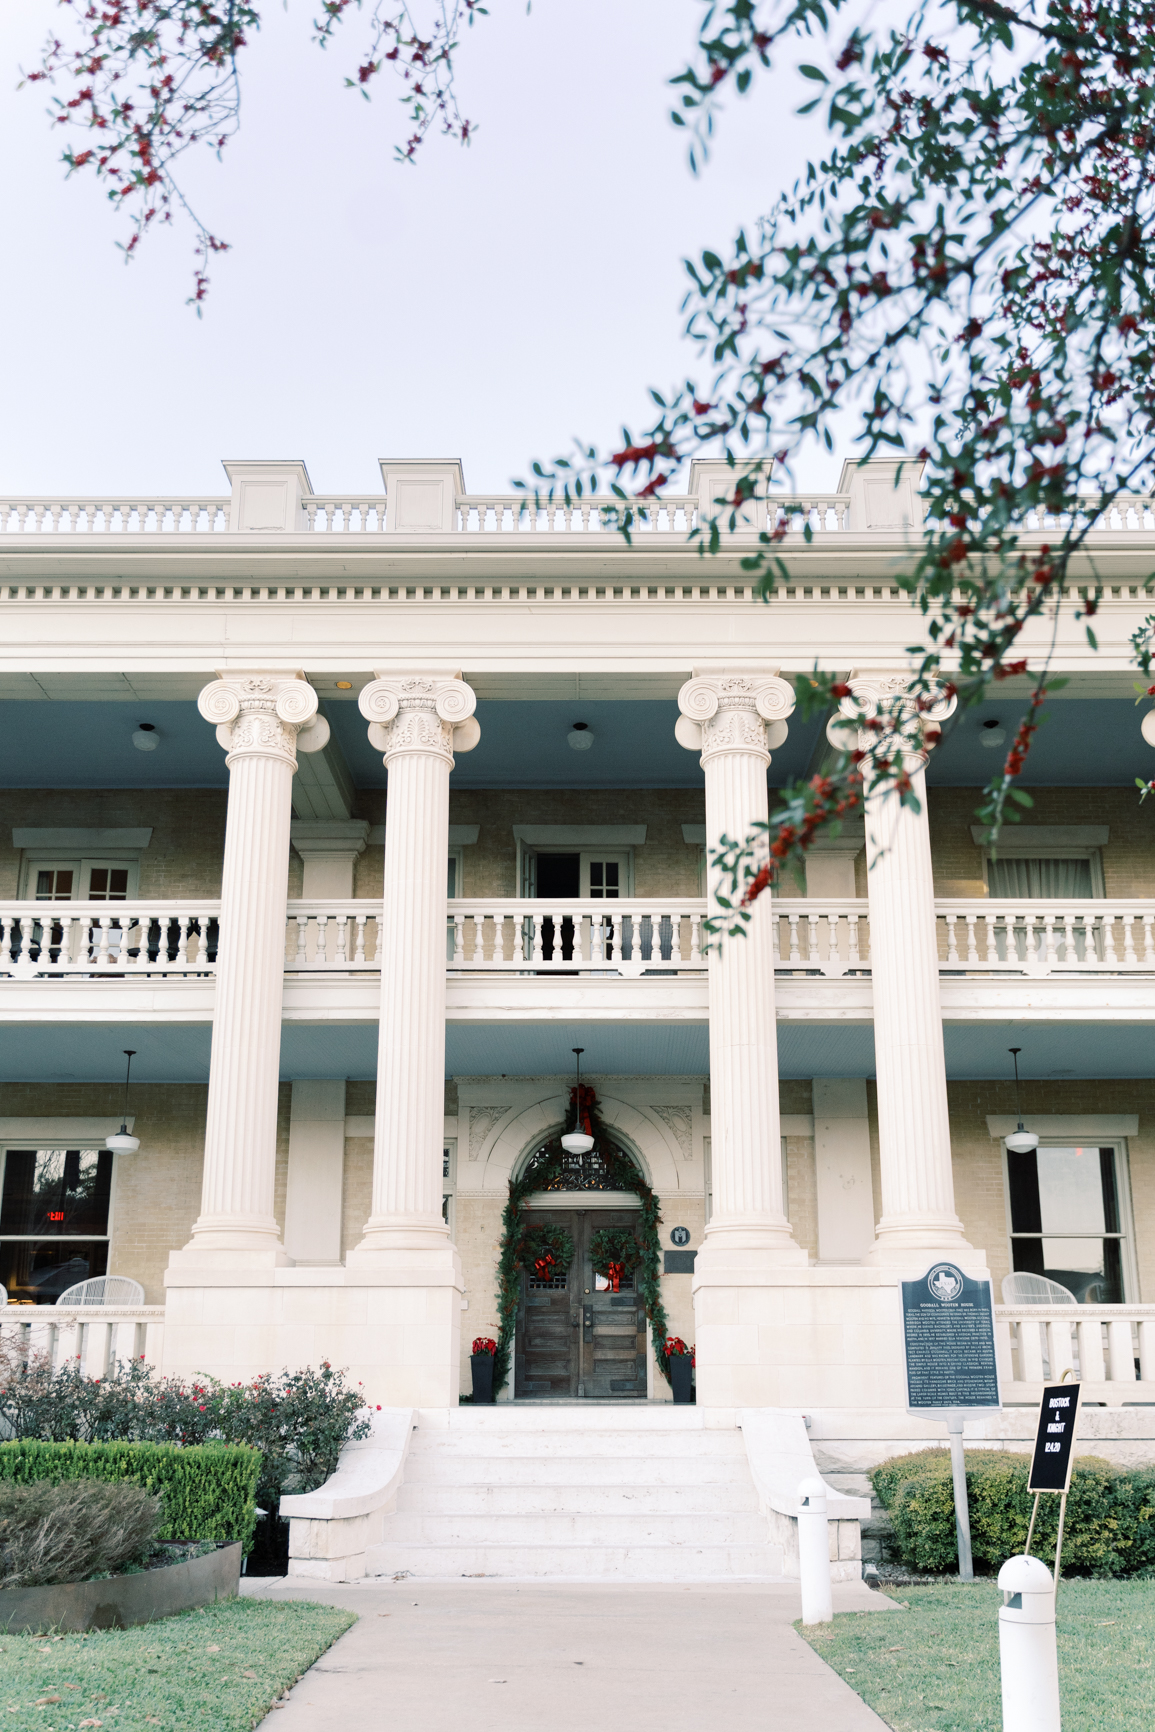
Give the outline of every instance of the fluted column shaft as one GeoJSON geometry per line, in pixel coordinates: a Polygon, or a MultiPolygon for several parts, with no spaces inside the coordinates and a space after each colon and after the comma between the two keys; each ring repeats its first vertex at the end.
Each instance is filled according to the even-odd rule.
{"type": "MultiPolygon", "coordinates": [[[[923,753],[903,751],[903,760],[919,810],[902,804],[896,791],[868,793],[866,803],[869,914],[882,1199],[882,1215],[869,1261],[908,1262],[941,1249],[968,1249],[955,1208],[941,1007],[933,877],[923,753]]],[[[884,699],[873,686],[852,681],[856,698],[884,699]]]]}
{"type": "Polygon", "coordinates": [[[448,1247],[449,1235],[441,1210],[444,1095],[446,862],[448,853],[449,777],[454,765],[454,749],[469,750],[479,737],[473,691],[458,679],[422,675],[378,678],[361,693],[361,710],[370,720],[370,738],[384,753],[388,782],[383,898],[379,942],[383,962],[371,1213],[358,1251],[448,1247]]]}
{"type": "Polygon", "coordinates": [[[217,724],[218,739],[226,749],[230,775],[221,891],[220,934],[210,1067],[201,1209],[188,1250],[216,1252],[268,1251],[283,1259],[273,1210],[292,783],[298,749],[321,749],[328,736],[327,723],[316,719],[317,695],[303,680],[283,674],[230,674],[204,689],[198,701],[202,716],[217,724]]]}
{"type": "MultiPolygon", "coordinates": [[[[708,965],[713,1207],[699,1269],[712,1251],[737,1251],[748,1264],[750,1252],[784,1253],[791,1262],[801,1257],[783,1210],[772,918],[769,896],[756,908],[745,936],[727,937],[711,951],[708,965]]],[[[685,746],[700,746],[706,789],[707,848],[714,850],[724,835],[738,841],[768,817],[767,771],[771,746],[782,742],[795,699],[788,683],[769,675],[727,674],[697,677],[681,689],[678,737],[685,746]]]]}

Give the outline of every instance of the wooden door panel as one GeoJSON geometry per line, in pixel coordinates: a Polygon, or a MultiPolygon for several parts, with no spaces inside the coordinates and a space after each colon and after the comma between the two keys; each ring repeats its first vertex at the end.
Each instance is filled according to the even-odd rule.
{"type": "Polygon", "coordinates": [[[576,1397],[599,1400],[646,1397],[646,1326],[644,1309],[631,1283],[617,1293],[596,1291],[589,1248],[592,1235],[603,1227],[637,1227],[638,1211],[593,1209],[535,1210],[526,1215],[529,1222],[563,1225],[574,1238],[575,1258],[564,1283],[535,1282],[524,1271],[515,1347],[514,1397],[576,1397]]]}

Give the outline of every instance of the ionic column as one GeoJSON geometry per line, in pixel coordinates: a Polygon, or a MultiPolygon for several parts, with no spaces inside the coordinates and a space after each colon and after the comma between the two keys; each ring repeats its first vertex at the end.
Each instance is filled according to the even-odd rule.
{"type": "Polygon", "coordinates": [[[378,677],[360,693],[360,712],[369,719],[369,741],[384,754],[388,783],[383,898],[378,940],[382,971],[372,1204],[361,1245],[350,1256],[350,1264],[393,1257],[416,1272],[430,1258],[460,1285],[460,1267],[441,1213],[445,1043],[446,865],[448,850],[449,777],[454,765],[454,751],[471,750],[480,737],[473,692],[462,680],[440,674],[378,677]]]}
{"type": "MultiPolygon", "coordinates": [[[[755,1281],[759,1272],[773,1265],[805,1263],[805,1254],[795,1242],[783,1210],[771,899],[757,903],[745,937],[724,938],[711,951],[708,965],[713,1211],[696,1264],[695,1285],[755,1281]]],[[[786,720],[795,706],[790,684],[767,674],[725,673],[696,676],[679,693],[678,741],[689,749],[699,749],[705,775],[707,844],[711,852],[725,835],[734,841],[746,837],[754,823],[768,818],[767,772],[771,750],[786,738],[786,720]]]]}
{"type": "Polygon", "coordinates": [[[229,781],[201,1210],[184,1253],[210,1253],[217,1262],[239,1252],[248,1264],[262,1251],[273,1262],[286,1262],[273,1210],[292,781],[299,750],[320,751],[328,739],[328,724],[317,716],[318,696],[301,674],[229,672],[205,688],[197,701],[201,715],[216,726],[218,742],[226,749],[229,781]]]}
{"type": "MultiPolygon", "coordinates": [[[[882,1203],[876,1241],[864,1261],[913,1266],[943,1252],[971,1251],[955,1209],[939,979],[939,965],[925,777],[928,750],[900,749],[920,810],[903,805],[896,791],[867,794],[865,818],[882,1203]]],[[[854,697],[842,701],[846,714],[890,714],[903,729],[902,747],[911,747],[910,708],[901,704],[907,676],[897,675],[850,681],[854,697]]],[[[954,698],[942,700],[924,715],[934,724],[946,718],[955,706],[954,698]]],[[[863,743],[877,744],[877,736],[863,735],[863,743]]]]}

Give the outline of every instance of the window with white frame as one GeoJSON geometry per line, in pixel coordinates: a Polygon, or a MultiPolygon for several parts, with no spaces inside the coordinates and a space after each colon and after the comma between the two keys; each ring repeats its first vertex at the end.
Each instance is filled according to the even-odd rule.
{"type": "Polygon", "coordinates": [[[27,858],[25,866],[25,896],[28,900],[57,902],[80,901],[105,902],[124,901],[138,893],[139,857],[126,855],[97,859],[80,857],[27,858]]]}
{"type": "Polygon", "coordinates": [[[996,850],[986,846],[986,831],[979,825],[971,826],[972,839],[983,848],[983,873],[988,896],[998,900],[1089,900],[1104,897],[1102,850],[1109,840],[1109,825],[1044,825],[1024,824],[1002,832],[996,850]]]}
{"type": "Polygon", "coordinates": [[[3,1153],[3,1174],[0,1183],[0,1283],[7,1291],[9,1304],[54,1304],[64,1291],[82,1280],[107,1273],[113,1164],[114,1156],[109,1150],[90,1148],[31,1149],[11,1146],[3,1153]]]}
{"type": "Polygon", "coordinates": [[[1135,1291],[1130,1199],[1125,1144],[1106,1138],[1085,1144],[1041,1144],[1036,1151],[1020,1155],[1004,1149],[1007,1206],[1012,1270],[1040,1274],[1068,1289],[1080,1303],[1123,1303],[1135,1291]]]}
{"type": "Polygon", "coordinates": [[[443,1146],[443,1218],[449,1228],[452,1237],[455,1231],[455,1204],[457,1139],[445,1139],[443,1146]]]}

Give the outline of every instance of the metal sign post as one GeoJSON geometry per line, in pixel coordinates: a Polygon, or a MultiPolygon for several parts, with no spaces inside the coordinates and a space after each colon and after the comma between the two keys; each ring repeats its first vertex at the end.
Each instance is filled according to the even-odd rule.
{"type": "Polygon", "coordinates": [[[974,1580],[963,1446],[963,1425],[967,1414],[998,1411],[1001,1407],[995,1351],[992,1294],[989,1280],[969,1277],[953,1263],[944,1261],[933,1264],[920,1279],[900,1282],[908,1413],[937,1418],[947,1425],[950,1438],[960,1580],[974,1580]]]}
{"type": "Polygon", "coordinates": [[[1073,1381],[1044,1387],[1027,1488],[1035,1495],[1024,1554],[1029,1556],[1040,1498],[1043,1493],[1058,1494],[1061,1498],[1054,1568],[1056,1594],[1061,1566],[1061,1551],[1066,1504],[1073,1467],[1073,1453],[1079,1404],[1080,1385],[1073,1381]]]}

